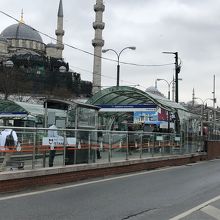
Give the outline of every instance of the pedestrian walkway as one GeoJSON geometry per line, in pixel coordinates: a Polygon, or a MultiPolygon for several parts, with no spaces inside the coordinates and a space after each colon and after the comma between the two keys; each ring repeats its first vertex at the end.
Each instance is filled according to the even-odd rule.
{"type": "MultiPolygon", "coordinates": [[[[137,160],[155,158],[164,158],[167,156],[171,156],[180,155],[180,152],[176,152],[176,154],[171,154],[164,152],[154,152],[153,154],[150,152],[143,152],[140,156],[140,151],[136,150],[136,151],[133,150],[132,152],[128,153],[126,151],[122,151],[112,150],[110,155],[109,156],[109,151],[103,151],[103,149],[100,153],[100,159],[97,159],[96,154],[94,154],[94,158],[90,158],[90,160],[86,162],[82,162],[82,164],[96,163],[99,164],[112,162],[112,163],[121,161],[132,160],[137,160]]],[[[40,155],[33,160],[33,155],[29,154],[16,155],[12,155],[12,163],[8,164],[7,168],[6,166],[6,171],[14,171],[18,170],[17,167],[17,163],[23,163],[24,167],[21,168],[24,170],[30,170],[34,167],[35,169],[48,167],[49,163],[49,161],[48,152],[47,151],[45,155],[40,155]]],[[[54,159],[54,162],[53,166],[56,167],[63,166],[64,162],[65,159],[63,154],[62,154],[60,150],[56,155],[54,159]]],[[[78,156],[80,157],[80,155],[76,155],[77,156],[73,159],[72,164],[68,164],[68,165],[80,164],[78,161],[76,164],[74,162],[78,156]]],[[[1,158],[1,154],[0,156],[0,165],[4,157],[1,158]]]]}
{"type": "Polygon", "coordinates": [[[220,220],[220,196],[218,196],[208,201],[181,214],[177,216],[170,219],[171,220],[220,220]]]}

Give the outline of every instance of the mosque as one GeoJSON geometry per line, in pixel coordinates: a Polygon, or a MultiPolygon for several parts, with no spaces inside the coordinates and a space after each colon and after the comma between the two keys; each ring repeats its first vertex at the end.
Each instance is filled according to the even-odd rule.
{"type": "MultiPolygon", "coordinates": [[[[64,33],[63,22],[63,5],[62,0],[60,0],[57,15],[57,27],[55,31],[56,37],[56,43],[51,43],[45,44],[39,32],[30,26],[25,24],[22,11],[20,19],[18,23],[10,25],[3,30],[0,35],[0,66],[1,71],[8,61],[12,62],[13,68],[19,70],[19,72],[25,72],[25,77],[31,79],[33,85],[31,87],[31,92],[41,91],[43,93],[47,93],[44,88],[49,88],[50,80],[54,90],[58,91],[54,82],[59,88],[59,93],[62,88],[69,90],[69,95],[80,95],[81,94],[86,96],[92,93],[92,83],[90,82],[81,80],[80,74],[69,69],[69,64],[63,60],[63,54],[64,47],[63,40],[64,33]]],[[[0,92],[2,92],[0,84],[0,92]]]]}
{"type": "Polygon", "coordinates": [[[10,57],[15,54],[25,53],[30,53],[36,55],[57,58],[62,60],[62,53],[64,49],[63,40],[64,33],[63,26],[63,9],[62,0],[60,0],[58,12],[57,23],[57,29],[55,33],[57,37],[57,43],[55,44],[51,43],[47,44],[44,43],[41,36],[35,29],[30,26],[26,25],[23,18],[23,10],[22,12],[20,20],[17,24],[13,24],[7,27],[1,32],[0,37],[0,57],[10,57]]]}

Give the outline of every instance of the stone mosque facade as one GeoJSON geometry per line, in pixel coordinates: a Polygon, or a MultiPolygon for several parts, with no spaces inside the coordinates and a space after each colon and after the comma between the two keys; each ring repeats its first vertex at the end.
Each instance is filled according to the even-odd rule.
{"type": "MultiPolygon", "coordinates": [[[[15,78],[20,76],[22,82],[30,86],[21,86],[19,91],[25,94],[30,94],[31,92],[33,97],[42,96],[65,97],[69,98],[74,97],[89,97],[92,93],[92,82],[81,80],[80,73],[75,72],[69,68],[69,64],[63,59],[63,52],[64,48],[63,39],[64,34],[63,21],[63,5],[62,0],[60,0],[57,15],[57,27],[55,31],[56,37],[55,43],[45,44],[39,32],[30,26],[25,24],[23,17],[23,12],[22,10],[20,21],[5,28],[0,35],[0,75],[1,79],[5,77],[6,68],[8,62],[13,63],[14,75],[11,76],[10,80],[17,85],[12,87],[18,87],[19,81],[15,78]]],[[[0,82],[0,94],[4,93],[4,84],[2,80],[0,82]]],[[[17,90],[13,90],[11,87],[6,90],[12,90],[10,94],[15,94],[17,90]]]]}
{"type": "MultiPolygon", "coordinates": [[[[64,61],[63,56],[64,45],[63,42],[64,31],[63,24],[63,7],[62,0],[60,0],[59,5],[57,17],[57,29],[55,30],[56,38],[56,43],[45,44],[39,32],[30,26],[25,24],[23,17],[23,10],[22,12],[20,21],[7,27],[1,32],[0,37],[0,65],[4,65],[8,60],[11,60],[17,68],[23,67],[31,69],[35,69],[36,72],[45,72],[45,68],[46,69],[50,68],[50,71],[56,71],[69,72],[69,64],[64,61]]],[[[104,45],[104,41],[102,37],[102,32],[106,24],[103,21],[103,14],[105,7],[102,0],[96,0],[96,4],[94,5],[95,17],[95,22],[93,22],[93,27],[95,31],[95,36],[92,42],[94,49],[93,75],[92,90],[93,94],[101,90],[101,66],[102,62],[101,58],[102,54],[102,48],[104,45]]],[[[80,74],[73,73],[74,77],[80,78],[80,74]]]]}
{"type": "Polygon", "coordinates": [[[29,53],[42,56],[51,57],[59,59],[62,59],[62,53],[64,48],[63,41],[64,32],[63,27],[63,9],[62,0],[60,0],[58,12],[57,23],[57,29],[55,33],[57,37],[57,41],[56,44],[51,43],[47,44],[43,42],[42,38],[38,32],[30,26],[25,24],[23,18],[23,12],[22,12],[20,21],[16,24],[13,24],[7,27],[1,32],[0,37],[0,54],[1,58],[9,58],[13,55],[17,53],[29,53]]]}

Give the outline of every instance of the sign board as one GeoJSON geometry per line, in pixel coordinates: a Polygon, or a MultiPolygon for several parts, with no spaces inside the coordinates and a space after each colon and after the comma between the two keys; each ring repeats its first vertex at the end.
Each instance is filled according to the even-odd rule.
{"type": "Polygon", "coordinates": [[[0,112],[0,118],[23,118],[28,116],[29,115],[25,112],[0,112]]]}
{"type": "Polygon", "coordinates": [[[163,141],[163,136],[156,136],[156,140],[159,141],[163,141]]]}
{"type": "MultiPolygon", "coordinates": [[[[53,148],[58,145],[64,145],[64,138],[61,136],[57,136],[59,137],[43,137],[42,144],[43,145],[50,145],[51,148],[53,148]]],[[[67,140],[67,145],[75,145],[76,143],[76,138],[74,137],[69,137],[65,140],[67,140]]]]}
{"type": "Polygon", "coordinates": [[[107,104],[103,105],[96,105],[101,108],[99,111],[100,112],[141,112],[152,111],[156,111],[157,109],[157,105],[153,104],[145,104],[129,105],[110,105],[107,104]]]}
{"type": "Polygon", "coordinates": [[[76,138],[74,137],[68,137],[67,140],[67,144],[70,145],[76,145],[76,138]]]}
{"type": "Polygon", "coordinates": [[[180,141],[180,137],[175,137],[175,141],[180,141]]]}
{"type": "Polygon", "coordinates": [[[145,111],[139,112],[141,111],[135,111],[134,114],[134,123],[138,123],[153,122],[158,121],[158,115],[157,111],[145,111]]]}

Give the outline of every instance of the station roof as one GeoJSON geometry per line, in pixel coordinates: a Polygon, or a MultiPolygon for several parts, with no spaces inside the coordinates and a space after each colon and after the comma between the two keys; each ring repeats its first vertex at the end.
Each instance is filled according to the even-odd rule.
{"type": "Polygon", "coordinates": [[[56,116],[59,117],[66,117],[66,111],[64,111],[68,109],[68,106],[73,106],[71,107],[78,108],[78,107],[97,110],[99,109],[99,107],[75,101],[67,101],[56,99],[45,99],[44,104],[33,104],[25,102],[21,102],[6,100],[0,100],[0,118],[25,118],[28,116],[30,120],[31,117],[44,117],[45,113],[45,109],[44,106],[47,102],[47,106],[48,112],[55,112],[56,116]]]}
{"type": "MultiPolygon", "coordinates": [[[[0,100],[0,118],[24,118],[28,116],[31,117],[31,116],[36,117],[43,117],[44,115],[44,109],[43,105],[37,104],[32,104],[24,102],[19,102],[7,100],[0,100]]],[[[57,115],[61,117],[65,116],[64,115],[64,112],[61,110],[55,110],[57,115]]]]}
{"type": "Polygon", "coordinates": [[[93,97],[88,100],[87,103],[94,105],[107,104],[121,104],[125,105],[134,104],[142,104],[153,103],[164,109],[175,112],[178,110],[187,111],[187,109],[180,104],[172,101],[162,96],[148,92],[145,92],[136,88],[125,86],[118,86],[120,87],[114,86],[116,87],[111,87],[100,91],[96,93],[93,97]]]}
{"type": "Polygon", "coordinates": [[[54,109],[54,108],[59,109],[66,109],[67,111],[68,107],[68,106],[79,107],[91,109],[98,110],[100,109],[100,107],[93,105],[88,104],[77,101],[72,101],[74,100],[70,101],[57,99],[45,99],[44,103],[44,107],[47,102],[47,105],[50,109],[50,107],[54,109]]]}
{"type": "MultiPolygon", "coordinates": [[[[157,94],[154,94],[150,92],[140,90],[136,88],[125,86],[116,86],[108,88],[102,90],[98,92],[86,102],[89,104],[96,105],[128,105],[149,104],[155,104],[159,107],[169,111],[172,112],[178,113],[180,120],[189,117],[189,113],[187,109],[180,104],[172,101],[164,97],[157,94]]],[[[102,114],[104,114],[109,117],[114,116],[116,113],[120,118],[120,116],[124,116],[124,114],[119,112],[118,113],[114,112],[106,112],[102,114]]]]}

